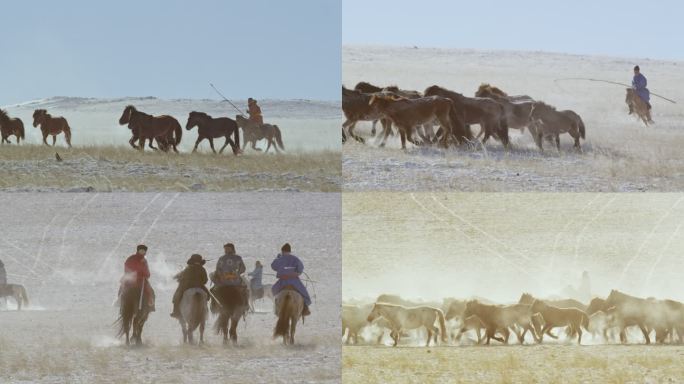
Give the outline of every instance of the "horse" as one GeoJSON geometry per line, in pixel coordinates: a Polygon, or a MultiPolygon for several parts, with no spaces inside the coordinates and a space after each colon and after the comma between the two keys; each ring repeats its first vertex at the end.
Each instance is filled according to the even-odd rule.
{"type": "Polygon", "coordinates": [[[606,298],[605,303],[609,308],[614,307],[613,313],[620,328],[620,336],[621,342],[626,343],[625,327],[634,325],[638,326],[645,338],[646,344],[650,344],[650,329],[656,329],[656,341],[663,341],[669,328],[667,318],[666,309],[661,302],[655,300],[643,299],[628,295],[617,290],[611,290],[610,295],[606,298]]]}
{"type": "Polygon", "coordinates": [[[436,345],[438,334],[441,334],[441,340],[446,343],[447,339],[446,325],[444,315],[441,309],[426,306],[414,307],[408,308],[400,305],[385,303],[375,303],[370,313],[367,318],[367,322],[371,323],[380,316],[389,321],[393,333],[394,345],[396,348],[403,331],[423,327],[427,330],[427,341],[426,346],[430,346],[429,345],[434,333],[434,342],[436,345]],[[435,321],[439,321],[439,328],[434,326],[435,321]]]}
{"type": "Polygon", "coordinates": [[[364,143],[364,139],[354,133],[355,124],[359,121],[373,121],[373,127],[372,134],[375,135],[375,123],[380,120],[384,128],[391,130],[391,122],[383,117],[381,113],[375,108],[369,104],[371,96],[359,90],[350,90],[342,86],[342,109],[346,119],[342,126],[343,138],[345,142],[347,135],[359,142],[364,143]],[[390,125],[390,127],[385,126],[390,125]]]}
{"type": "Polygon", "coordinates": [[[284,345],[293,345],[295,341],[296,326],[301,316],[304,306],[304,299],[292,286],[287,286],[277,294],[275,298],[276,314],[278,318],[274,329],[273,338],[282,337],[284,345]]]}
{"type": "Polygon", "coordinates": [[[266,139],[268,143],[265,153],[273,146],[278,153],[279,151],[278,146],[280,150],[284,150],[284,146],[280,129],[277,125],[269,124],[258,124],[248,119],[241,115],[237,115],[236,118],[237,125],[242,128],[244,133],[243,136],[244,137],[243,150],[244,150],[248,142],[251,142],[251,148],[258,151],[262,150],[256,147],[256,142],[262,139],[266,139]]]}
{"type": "Polygon", "coordinates": [[[477,337],[477,344],[481,344],[482,340],[482,336],[481,333],[483,329],[487,329],[483,321],[476,315],[471,315],[463,320],[458,332],[454,339],[459,342],[463,334],[469,330],[475,330],[477,337]]]}
{"type": "Polygon", "coordinates": [[[210,290],[218,301],[212,299],[210,308],[213,314],[219,314],[214,326],[215,333],[223,335],[223,345],[227,344],[229,336],[233,344],[237,344],[237,327],[240,320],[248,310],[249,306],[247,298],[248,294],[244,290],[247,288],[243,286],[215,286],[210,290]]]}
{"type": "Polygon", "coordinates": [[[52,135],[53,139],[53,147],[55,144],[57,135],[63,132],[65,136],[65,139],[69,148],[71,148],[71,129],[67,121],[64,117],[54,117],[47,113],[46,109],[36,109],[33,114],[33,124],[34,128],[40,126],[43,138],[44,145],[49,145],[46,140],[49,135],[52,135]]]}
{"type": "MultiPolygon", "coordinates": [[[[406,141],[419,145],[412,137],[414,127],[438,120],[445,133],[442,137],[442,145],[448,148],[448,138],[453,135],[459,143],[463,143],[472,138],[463,121],[458,116],[451,100],[440,96],[432,96],[415,99],[408,99],[390,92],[372,94],[369,105],[377,105],[378,110],[398,128],[401,137],[402,149],[406,149],[406,141]]],[[[385,132],[385,140],[389,132],[385,132]]]]}
{"type": "Polygon", "coordinates": [[[196,126],[198,127],[198,137],[194,146],[193,153],[197,150],[199,143],[205,139],[209,141],[212,151],[216,154],[213,141],[214,138],[225,137],[225,142],[218,153],[222,153],[226,146],[230,144],[233,151],[234,155],[238,155],[240,148],[239,128],[236,121],[227,117],[213,118],[207,113],[193,111],[189,113],[186,129],[189,130],[196,126]],[[231,138],[231,133],[234,137],[234,142],[231,138]]]}
{"type": "Polygon", "coordinates": [[[262,284],[260,288],[256,289],[252,289],[251,284],[249,291],[249,302],[250,310],[254,313],[254,307],[256,300],[267,298],[273,301],[274,297],[272,291],[272,284],[262,284]]]}
{"type": "Polygon", "coordinates": [[[12,297],[16,301],[17,305],[17,311],[21,310],[22,306],[28,306],[29,302],[27,294],[25,289],[22,285],[18,284],[5,284],[0,286],[0,298],[12,297]]]}
{"type": "Polygon", "coordinates": [[[126,345],[130,345],[131,338],[136,345],[142,345],[142,339],[141,337],[144,325],[147,320],[149,313],[149,306],[145,304],[147,299],[141,295],[141,291],[142,287],[127,287],[122,292],[120,300],[120,315],[116,322],[119,326],[118,338],[125,335],[126,345]],[[132,336],[131,334],[132,327],[132,336]]]}
{"type": "Polygon", "coordinates": [[[342,336],[347,335],[346,340],[346,344],[349,344],[352,339],[353,339],[354,344],[358,344],[358,335],[361,330],[368,325],[367,318],[371,311],[373,304],[368,304],[361,306],[344,304],[342,307],[341,315],[342,325],[342,336]]]}
{"type": "Polygon", "coordinates": [[[637,118],[642,120],[645,125],[649,127],[649,123],[653,123],[649,107],[637,94],[634,89],[630,88],[626,88],[626,96],[625,101],[629,109],[629,113],[630,115],[636,112],[637,118]]]}
{"type": "MultiPolygon", "coordinates": [[[[169,144],[177,154],[177,146],[180,142],[182,137],[182,129],[180,124],[174,117],[167,115],[153,116],[137,110],[133,105],[129,105],[124,108],[122,115],[119,120],[119,124],[123,125],[127,124],[137,130],[139,143],[138,150],[144,151],[145,142],[149,139],[149,148],[156,149],[152,144],[154,139],[161,140],[168,140],[172,131],[175,136],[175,141],[171,141],[169,144]]],[[[130,140],[133,142],[134,138],[130,140]]]]}
{"type": "Polygon", "coordinates": [[[433,84],[424,91],[424,96],[441,96],[451,99],[456,109],[463,111],[465,119],[464,124],[479,124],[481,128],[478,138],[484,133],[483,144],[487,141],[489,137],[494,137],[500,140],[505,147],[509,145],[508,127],[506,117],[505,110],[502,104],[490,98],[483,98],[479,97],[473,98],[467,97],[461,94],[433,84]]]}
{"type": "MultiPolygon", "coordinates": [[[[158,145],[161,150],[167,153],[169,149],[175,146],[176,138],[175,131],[170,131],[163,137],[158,137],[154,138],[158,145]]],[[[133,122],[129,122],[128,127],[131,131],[132,135],[129,144],[135,149],[141,149],[135,143],[139,141],[140,135],[139,133],[140,131],[139,127],[133,122]]],[[[149,147],[155,150],[157,149],[150,143],[149,147]]]]}
{"type": "Polygon", "coordinates": [[[467,318],[476,314],[485,325],[486,333],[486,344],[490,345],[490,338],[505,344],[508,342],[508,338],[510,334],[509,328],[513,329],[522,345],[526,332],[530,331],[534,339],[538,340],[537,332],[534,326],[533,317],[533,313],[530,305],[524,304],[516,304],[504,306],[483,304],[476,300],[471,300],[466,303],[466,307],[462,317],[467,318]],[[519,327],[523,329],[523,333],[518,333],[515,327],[519,327]],[[503,338],[496,336],[497,331],[501,331],[503,338]]]}
{"type": "Polygon", "coordinates": [[[569,327],[570,331],[570,335],[578,334],[578,344],[581,344],[582,332],[582,327],[587,331],[589,324],[589,320],[587,314],[582,310],[575,308],[561,308],[546,304],[545,302],[535,299],[531,306],[533,313],[539,313],[543,316],[544,324],[541,332],[539,335],[538,343],[542,342],[544,334],[550,334],[551,328],[562,327],[569,327]]]}
{"type": "Polygon", "coordinates": [[[534,122],[534,129],[530,129],[531,132],[539,149],[543,152],[542,141],[544,136],[551,136],[555,137],[557,149],[560,152],[560,146],[559,133],[569,133],[574,138],[574,146],[577,151],[581,153],[580,138],[585,139],[585,127],[580,117],[574,112],[570,110],[557,111],[555,107],[549,105],[543,102],[536,102],[532,104],[529,116],[530,121],[534,122]]]}
{"type": "Polygon", "coordinates": [[[194,331],[199,327],[199,343],[204,344],[204,333],[206,321],[208,316],[207,297],[208,296],[205,290],[201,288],[191,288],[184,291],[183,295],[180,302],[180,309],[181,317],[178,319],[182,330],[184,343],[194,344],[194,331]]]}
{"type": "Polygon", "coordinates": [[[525,128],[530,126],[529,115],[532,105],[536,101],[528,95],[519,95],[511,96],[497,87],[486,84],[481,84],[475,94],[476,97],[490,98],[502,104],[504,108],[508,128],[519,129],[522,134],[525,128]]]}
{"type": "MultiPolygon", "coordinates": [[[[368,94],[380,92],[384,89],[364,81],[359,82],[355,85],[354,90],[360,93],[368,94]]],[[[376,126],[377,122],[383,120],[379,119],[372,119],[372,125],[371,133],[374,137],[376,133],[376,126]]],[[[385,123],[383,126],[383,132],[386,129],[391,129],[391,127],[385,128],[385,123]]],[[[344,101],[343,106],[344,108],[344,101]]]]}
{"type": "Polygon", "coordinates": [[[6,143],[10,144],[9,136],[14,135],[19,145],[20,141],[25,139],[25,132],[23,122],[18,118],[10,118],[6,111],[0,108],[0,133],[1,139],[0,143],[6,143]]]}

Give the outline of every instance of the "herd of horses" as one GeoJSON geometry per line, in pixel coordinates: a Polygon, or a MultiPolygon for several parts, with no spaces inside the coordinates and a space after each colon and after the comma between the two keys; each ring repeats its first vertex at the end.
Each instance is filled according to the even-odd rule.
{"type": "MultiPolygon", "coordinates": [[[[253,150],[262,151],[255,146],[257,142],[263,139],[267,140],[267,147],[264,152],[267,153],[272,145],[277,153],[284,149],[281,131],[277,124],[259,124],[238,114],[235,119],[224,117],[215,118],[203,112],[191,111],[188,116],[186,127],[188,131],[196,127],[198,131],[198,136],[193,149],[193,153],[197,150],[200,143],[206,139],[209,143],[212,150],[215,154],[214,139],[225,138],[225,144],[219,149],[220,154],[229,144],[235,156],[241,153],[249,143],[253,150]],[[240,148],[240,127],[243,132],[244,143],[240,148]]],[[[127,105],[119,119],[119,125],[127,125],[131,132],[129,143],[133,148],[143,151],[147,142],[149,149],[167,151],[172,150],[177,153],[177,147],[181,141],[183,132],[180,124],[177,119],[169,115],[162,115],[154,116],[138,110],[132,105],[127,105]],[[153,146],[156,141],[158,147],[153,146]]],[[[72,130],[66,118],[49,114],[46,109],[36,109],[33,114],[33,127],[40,127],[45,145],[49,145],[47,138],[52,135],[52,146],[56,144],[57,136],[63,133],[67,146],[71,147],[72,130]]],[[[24,125],[20,118],[11,118],[5,110],[0,109],[0,133],[3,143],[11,143],[9,139],[14,134],[17,145],[25,138],[24,125]]]]}
{"type": "Polygon", "coordinates": [[[376,134],[376,123],[381,122],[383,136],[380,146],[384,146],[389,135],[393,134],[393,126],[397,130],[404,150],[407,141],[415,145],[429,145],[438,143],[445,148],[452,144],[469,145],[480,139],[483,146],[490,137],[500,141],[505,148],[510,146],[509,129],[518,129],[523,133],[526,127],[542,152],[544,139],[555,141],[556,147],[560,151],[560,134],[567,133],[573,138],[575,150],[581,151],[580,140],[586,137],[585,125],[580,116],[572,110],[558,110],[552,106],[526,95],[509,95],[497,87],[482,83],[472,98],[437,85],[426,88],[423,92],[401,89],[396,86],[380,87],[362,81],[352,89],[342,88],[342,103],[345,120],[342,127],[343,144],[349,137],[364,144],[364,139],[353,132],[358,121],[373,121],[372,135],[376,134]],[[480,131],[475,137],[470,129],[473,124],[480,125],[480,131]],[[434,126],[440,127],[435,131],[434,126]]]}
{"type": "Polygon", "coordinates": [[[607,343],[628,343],[627,330],[634,328],[640,331],[646,344],[650,344],[653,336],[656,343],[684,343],[684,303],[674,300],[636,297],[613,289],[606,298],[594,297],[588,305],[573,299],[542,300],[524,292],[517,303],[502,305],[480,299],[472,300],[444,299],[442,303],[418,303],[409,301],[395,295],[380,295],[374,303],[358,304],[344,304],[342,310],[342,336],[346,338],[346,343],[358,344],[361,332],[368,326],[381,331],[375,342],[380,344],[388,330],[394,346],[413,329],[425,329],[427,333],[426,347],[432,342],[436,344],[440,334],[442,342],[460,343],[463,335],[469,332],[475,333],[477,344],[490,344],[491,339],[507,345],[512,332],[520,344],[524,344],[527,332],[531,334],[533,341],[541,344],[545,336],[557,340],[563,331],[567,340],[575,340],[581,345],[584,331],[592,335],[592,340],[607,343]],[[555,329],[561,329],[555,334],[551,331],[555,329]]]}

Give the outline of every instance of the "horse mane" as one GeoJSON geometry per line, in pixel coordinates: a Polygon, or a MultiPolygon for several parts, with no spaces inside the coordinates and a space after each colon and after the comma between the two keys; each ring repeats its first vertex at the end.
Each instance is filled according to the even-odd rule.
{"type": "Polygon", "coordinates": [[[0,109],[0,121],[5,121],[5,122],[9,120],[9,116],[6,110],[2,109],[0,109]]]}
{"type": "Polygon", "coordinates": [[[138,111],[135,106],[129,104],[129,105],[126,106],[125,109],[132,109],[130,110],[134,112],[138,112],[138,111]]]}
{"type": "Polygon", "coordinates": [[[400,90],[398,86],[396,85],[391,85],[386,87],[383,89],[392,92],[399,92],[400,90]]]}
{"type": "Polygon", "coordinates": [[[489,83],[483,83],[479,86],[478,91],[486,91],[492,94],[503,97],[507,97],[509,95],[508,94],[499,88],[495,86],[490,85],[489,83]]]}
{"type": "Polygon", "coordinates": [[[198,116],[204,118],[211,119],[211,116],[204,112],[195,111],[191,111],[190,114],[191,115],[198,116]]]}
{"type": "Polygon", "coordinates": [[[550,109],[554,111],[556,111],[556,107],[553,106],[542,101],[538,101],[537,100],[536,105],[550,109]]]}
{"type": "Polygon", "coordinates": [[[369,83],[364,81],[358,82],[354,89],[365,93],[363,89],[368,90],[372,93],[375,92],[379,92],[383,89],[382,88],[369,83]]]}

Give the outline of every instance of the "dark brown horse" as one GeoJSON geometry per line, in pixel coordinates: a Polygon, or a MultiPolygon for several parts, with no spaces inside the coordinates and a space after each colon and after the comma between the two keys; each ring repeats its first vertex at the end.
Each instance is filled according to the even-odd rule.
{"type": "Polygon", "coordinates": [[[441,96],[451,99],[454,105],[457,110],[463,110],[465,118],[465,124],[479,124],[484,132],[483,143],[486,143],[489,137],[494,137],[500,140],[505,147],[509,145],[508,127],[504,107],[498,102],[489,98],[482,98],[478,97],[474,98],[467,97],[459,93],[434,85],[427,88],[424,92],[425,96],[441,96]]]}
{"type": "Polygon", "coordinates": [[[215,314],[219,314],[214,326],[216,333],[223,335],[223,343],[227,345],[229,336],[233,344],[237,344],[237,327],[240,320],[245,314],[249,310],[248,297],[245,287],[237,286],[215,286],[210,290],[218,302],[212,298],[210,309],[215,314]]]}
{"type": "Polygon", "coordinates": [[[33,114],[33,126],[36,127],[40,126],[43,137],[43,141],[45,145],[49,145],[46,140],[49,135],[52,135],[53,139],[53,147],[55,144],[57,135],[63,132],[65,136],[65,139],[69,147],[71,147],[71,130],[67,120],[63,117],[54,117],[47,113],[46,109],[36,109],[33,114]]]}
{"type": "Polygon", "coordinates": [[[25,139],[25,134],[23,122],[18,118],[10,118],[5,110],[0,109],[0,127],[1,143],[11,143],[9,140],[9,136],[14,135],[17,140],[18,145],[22,139],[25,139]]]}
{"type": "Polygon", "coordinates": [[[342,109],[346,119],[342,126],[344,137],[348,134],[352,138],[359,142],[363,143],[364,139],[354,134],[354,130],[355,126],[358,121],[374,121],[374,125],[379,119],[385,127],[390,124],[389,120],[382,118],[382,114],[374,107],[369,104],[371,95],[358,90],[350,90],[342,86],[342,109]]]}
{"type": "Polygon", "coordinates": [[[139,140],[139,144],[138,148],[143,152],[146,140],[149,140],[149,147],[153,149],[152,142],[155,138],[168,141],[171,131],[175,136],[175,142],[170,143],[176,153],[178,152],[177,147],[181,140],[182,136],[182,129],[180,124],[174,117],[167,115],[153,116],[137,110],[134,106],[130,105],[125,107],[122,115],[119,120],[120,125],[128,124],[133,130],[137,130],[139,140]]]}
{"type": "Polygon", "coordinates": [[[372,95],[368,105],[377,105],[378,110],[399,129],[402,145],[402,149],[406,149],[406,141],[419,145],[412,137],[413,130],[417,126],[430,123],[437,120],[446,132],[442,138],[442,145],[447,148],[449,139],[452,135],[460,142],[472,138],[472,135],[467,135],[463,120],[451,118],[455,115],[452,100],[438,96],[433,96],[416,99],[408,99],[389,92],[380,92],[372,95]]]}
{"type": "Polygon", "coordinates": [[[120,301],[120,316],[117,320],[119,327],[118,337],[125,335],[126,339],[126,345],[130,345],[131,338],[135,345],[142,345],[142,339],[141,337],[143,328],[149,314],[149,308],[146,304],[147,298],[141,296],[141,287],[128,287],[123,290],[120,301]]]}
{"type": "Polygon", "coordinates": [[[216,154],[213,141],[214,138],[225,137],[225,142],[218,153],[222,153],[226,146],[230,144],[234,154],[237,155],[240,151],[240,145],[239,128],[236,121],[227,117],[213,118],[208,114],[201,112],[191,111],[185,129],[190,130],[197,125],[198,128],[198,137],[193,150],[193,154],[197,150],[199,143],[205,139],[209,141],[212,151],[216,154]],[[231,140],[231,135],[234,135],[235,141],[231,140]]]}
{"type": "MultiPolygon", "coordinates": [[[[176,140],[175,135],[175,131],[169,131],[165,137],[156,137],[155,140],[162,151],[167,152],[170,148],[174,147],[176,140]]],[[[140,129],[133,123],[129,122],[128,127],[131,131],[132,135],[129,144],[135,149],[140,149],[136,142],[138,142],[140,137],[139,133],[140,129]]],[[[150,141],[150,148],[157,150],[150,141]]]]}

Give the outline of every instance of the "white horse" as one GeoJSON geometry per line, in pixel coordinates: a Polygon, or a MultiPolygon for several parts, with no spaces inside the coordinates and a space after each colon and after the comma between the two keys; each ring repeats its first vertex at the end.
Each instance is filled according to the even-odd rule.
{"type": "Polygon", "coordinates": [[[262,284],[261,289],[257,290],[252,289],[251,285],[249,285],[249,299],[250,311],[253,312],[255,311],[255,305],[256,301],[266,298],[273,301],[274,297],[272,293],[272,288],[273,284],[262,284]]]}
{"type": "Polygon", "coordinates": [[[181,317],[179,319],[183,334],[184,343],[194,344],[193,332],[199,327],[200,344],[205,343],[203,338],[206,321],[208,316],[207,294],[202,288],[190,288],[185,291],[181,299],[180,306],[181,317]]]}
{"type": "Polygon", "coordinates": [[[434,333],[434,343],[437,343],[437,335],[441,333],[441,338],[443,342],[447,342],[446,335],[446,327],[444,315],[441,309],[424,306],[408,308],[399,305],[383,303],[375,303],[371,312],[367,318],[367,322],[372,322],[379,317],[387,319],[392,330],[390,335],[394,340],[394,346],[397,345],[402,335],[403,331],[424,327],[428,334],[426,347],[428,347],[434,333]],[[439,321],[439,329],[434,325],[437,320],[439,321]]]}

